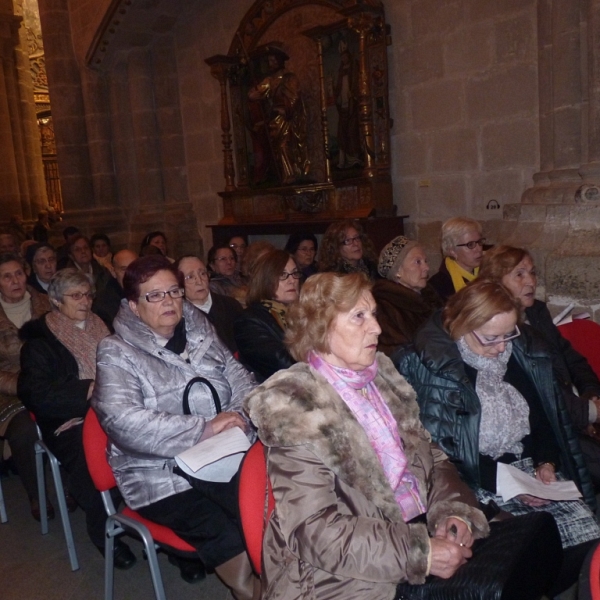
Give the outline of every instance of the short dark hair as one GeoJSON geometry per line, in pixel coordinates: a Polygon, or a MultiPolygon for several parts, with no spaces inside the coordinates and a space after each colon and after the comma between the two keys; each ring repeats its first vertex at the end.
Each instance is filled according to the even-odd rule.
{"type": "Polygon", "coordinates": [[[96,233],[91,236],[90,240],[90,244],[92,248],[95,242],[100,240],[104,241],[109,247],[111,244],[110,239],[106,234],[100,233],[96,233]]]}
{"type": "Polygon", "coordinates": [[[0,265],[10,262],[17,262],[24,270],[25,266],[23,259],[17,254],[9,252],[4,253],[0,254],[0,265]]]}
{"type": "Polygon", "coordinates": [[[82,239],[84,239],[87,243],[91,250],[91,247],[90,240],[85,236],[81,234],[77,234],[72,237],[67,243],[67,249],[69,254],[71,253],[72,249],[72,248],[76,243],[82,239]]]}
{"type": "Polygon", "coordinates": [[[162,255],[152,255],[138,258],[131,263],[126,269],[123,280],[123,287],[125,298],[132,301],[137,301],[140,295],[140,285],[144,283],[160,271],[168,271],[174,274],[180,287],[184,287],[183,282],[183,276],[170,262],[167,258],[162,255]]]}
{"type": "Polygon", "coordinates": [[[285,251],[291,254],[295,254],[297,251],[300,244],[304,241],[311,241],[314,243],[315,251],[318,251],[318,243],[317,239],[315,235],[309,232],[301,232],[297,233],[294,233],[290,235],[284,248],[285,251]]]}
{"type": "Polygon", "coordinates": [[[216,254],[218,250],[222,249],[226,249],[231,252],[237,264],[237,255],[235,251],[227,244],[220,244],[218,245],[213,245],[210,249],[207,256],[207,261],[209,265],[215,261],[216,254]]]}
{"type": "Polygon", "coordinates": [[[257,302],[263,300],[270,300],[274,298],[279,284],[279,278],[284,270],[287,263],[292,257],[291,255],[283,250],[276,249],[268,252],[259,257],[254,265],[246,299],[247,303],[257,302]]]}
{"type": "Polygon", "coordinates": [[[141,243],[140,248],[140,255],[142,250],[146,246],[150,245],[152,240],[157,237],[162,237],[167,245],[168,244],[167,237],[165,233],[161,231],[157,230],[149,233],[144,237],[141,243]]]}
{"type": "Polygon", "coordinates": [[[65,240],[66,240],[71,236],[75,234],[80,233],[80,231],[77,227],[71,226],[67,226],[69,227],[64,228],[62,233],[65,240]]]}

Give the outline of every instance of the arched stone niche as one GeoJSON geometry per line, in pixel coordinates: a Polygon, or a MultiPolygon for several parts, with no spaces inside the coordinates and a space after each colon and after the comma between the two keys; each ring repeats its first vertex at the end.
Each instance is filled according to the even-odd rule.
{"type": "Polygon", "coordinates": [[[257,0],[244,16],[233,38],[227,55],[216,55],[205,60],[221,86],[221,124],[223,135],[225,190],[220,193],[224,204],[223,225],[280,221],[319,221],[347,216],[360,218],[374,215],[393,216],[392,187],[390,176],[388,87],[386,47],[389,39],[383,5],[379,0],[257,0]],[[277,149],[274,145],[270,117],[274,112],[269,96],[260,109],[263,115],[253,122],[250,107],[253,90],[258,90],[273,74],[264,67],[273,47],[285,58],[285,72],[296,75],[305,109],[307,153],[310,159],[310,169],[301,175],[285,177],[273,167],[277,160],[277,149]],[[270,145],[264,153],[270,155],[271,173],[262,178],[258,175],[259,151],[253,138],[255,122],[268,124],[265,135],[270,145]],[[357,144],[351,145],[347,140],[354,135],[354,126],[342,127],[350,122],[342,113],[351,102],[355,103],[357,144]],[[352,100],[342,103],[342,84],[352,100]],[[349,153],[343,146],[358,148],[358,152],[349,153]]]}

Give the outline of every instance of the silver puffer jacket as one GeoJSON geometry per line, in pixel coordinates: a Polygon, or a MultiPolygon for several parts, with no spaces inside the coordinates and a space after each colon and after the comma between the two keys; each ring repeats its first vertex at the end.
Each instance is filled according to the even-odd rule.
{"type": "Polygon", "coordinates": [[[186,480],[172,472],[175,456],[199,442],[207,421],[216,416],[212,395],[205,385],[193,385],[189,398],[192,415],[183,415],[182,398],[186,383],[195,376],[206,377],[217,390],[224,411],[236,411],[243,415],[242,402],[255,385],[251,376],[222,343],[204,314],[184,300],[183,313],[185,320],[189,364],[180,356],[158,345],[152,332],[130,309],[125,299],[114,322],[115,334],[102,340],[97,350],[97,374],[91,403],[109,437],[109,461],[126,504],[133,510],[191,488],[186,480]]]}

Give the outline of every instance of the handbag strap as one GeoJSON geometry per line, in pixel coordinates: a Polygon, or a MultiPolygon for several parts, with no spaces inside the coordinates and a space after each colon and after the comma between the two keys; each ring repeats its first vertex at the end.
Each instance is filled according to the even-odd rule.
{"type": "Polygon", "coordinates": [[[220,399],[216,389],[208,379],[200,376],[196,376],[188,381],[184,390],[182,403],[183,405],[183,415],[191,415],[189,403],[189,393],[194,384],[200,383],[205,385],[210,389],[217,414],[221,413],[222,409],[220,399]]]}

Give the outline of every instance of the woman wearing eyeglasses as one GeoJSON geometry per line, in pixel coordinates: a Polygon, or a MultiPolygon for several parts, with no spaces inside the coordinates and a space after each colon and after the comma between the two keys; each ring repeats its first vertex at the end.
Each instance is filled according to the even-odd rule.
{"type": "Polygon", "coordinates": [[[443,311],[436,313],[417,334],[413,346],[399,349],[392,357],[398,370],[416,390],[422,422],[442,449],[456,465],[465,481],[474,489],[483,503],[493,500],[505,511],[514,514],[524,514],[533,510],[544,510],[552,513],[558,523],[565,552],[565,565],[558,585],[562,590],[573,583],[590,544],[600,536],[600,529],[591,511],[582,501],[550,502],[525,494],[505,503],[496,494],[496,470],[499,462],[512,464],[545,484],[556,481],[558,472],[575,482],[590,506],[595,507],[595,499],[574,431],[554,376],[552,357],[545,344],[525,325],[519,325],[520,307],[506,287],[482,279],[468,285],[450,299],[443,311]]]}
{"type": "MultiPolygon", "coordinates": [[[[87,275],[75,268],[64,268],[52,277],[48,290],[52,311],[38,319],[27,323],[20,329],[20,337],[26,341],[21,351],[21,369],[17,384],[17,392],[25,407],[34,414],[44,441],[60,462],[68,477],[67,486],[70,493],[80,507],[85,511],[88,536],[100,552],[104,553],[105,528],[106,515],[100,494],[95,488],[88,471],[82,444],[82,421],[88,409],[96,378],[96,352],[99,342],[110,334],[106,326],[91,310],[94,290],[87,275]]],[[[123,569],[131,567],[137,561],[127,545],[119,541],[115,544],[115,567],[123,569]]]]}
{"type": "MultiPolygon", "coordinates": [[[[125,297],[114,323],[115,333],[100,344],[97,356],[98,367],[92,405],[109,439],[109,460],[122,495],[128,506],[150,520],[171,528],[194,547],[205,567],[214,570],[238,600],[253,598],[255,580],[241,539],[237,519],[236,478],[229,483],[212,484],[206,481],[202,491],[190,485],[187,480],[173,472],[174,457],[197,443],[236,425],[253,437],[242,411],[242,401],[254,386],[250,374],[233,357],[203,314],[184,299],[183,276],[163,256],[149,256],[134,260],[126,270],[123,283],[125,297]],[[213,387],[220,400],[222,412],[218,414],[210,387],[205,383],[193,385],[189,394],[190,414],[183,414],[183,394],[187,384],[195,377],[204,377],[213,387]]],[[[203,572],[199,561],[186,561],[170,557],[179,566],[183,580],[191,582],[201,579],[203,572]]]]}
{"type": "Polygon", "coordinates": [[[429,282],[445,302],[451,296],[477,277],[483,254],[483,247],[486,240],[482,235],[482,227],[478,222],[472,219],[461,217],[457,217],[447,220],[442,226],[442,252],[444,259],[438,272],[430,278],[429,282]]]}
{"type": "Polygon", "coordinates": [[[372,282],[378,278],[377,269],[377,257],[372,243],[358,221],[348,219],[333,223],[329,226],[324,235],[319,249],[318,266],[320,272],[334,272],[344,274],[359,272],[365,273],[372,282]]]}
{"type": "Polygon", "coordinates": [[[279,370],[289,367],[296,362],[289,353],[284,343],[284,336],[287,325],[286,316],[288,306],[298,298],[300,282],[302,275],[292,257],[284,250],[273,250],[261,256],[254,264],[247,298],[248,306],[234,323],[234,333],[241,361],[253,372],[260,383],[279,370]]]}

